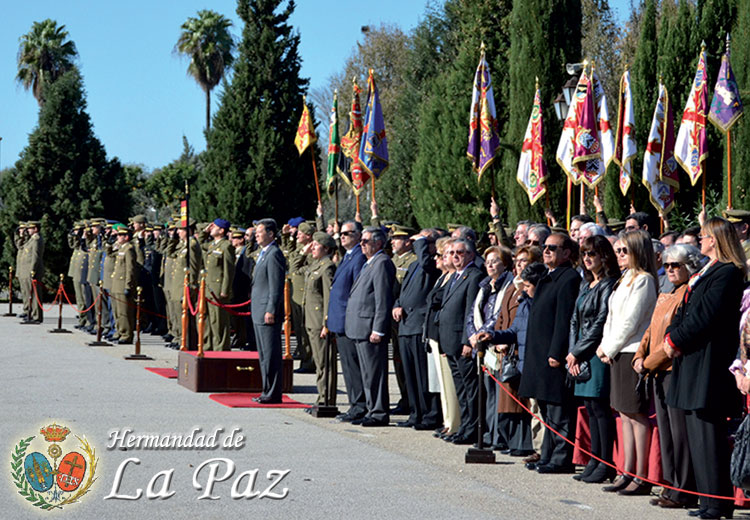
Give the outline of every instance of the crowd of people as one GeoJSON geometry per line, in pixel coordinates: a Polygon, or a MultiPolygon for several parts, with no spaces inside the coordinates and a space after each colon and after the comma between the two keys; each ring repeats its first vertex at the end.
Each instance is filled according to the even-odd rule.
{"type": "MultiPolygon", "coordinates": [[[[76,223],[70,233],[70,270],[80,314],[79,328],[95,334],[98,317],[109,340],[132,343],[136,288],[145,313],[145,332],[163,336],[168,347],[195,346],[195,323],[189,327],[189,338],[181,338],[183,305],[195,306],[201,270],[205,270],[209,314],[204,340],[206,350],[258,349],[263,381],[262,403],[281,401],[281,342],[285,280],[291,282],[291,316],[301,371],[315,370],[319,404],[336,404],[338,355],[349,407],[337,419],[365,427],[388,426],[394,414],[406,417],[395,425],[430,432],[435,437],[457,445],[478,444],[480,414],[486,426],[480,443],[511,456],[522,457],[527,469],[542,473],[568,473],[583,483],[606,483],[602,491],[628,496],[652,494],[648,476],[652,410],[658,427],[663,481],[673,487],[650,499],[654,507],[675,508],[700,506],[689,514],[702,518],[732,518],[733,502],[703,495],[730,496],[728,419],[740,417],[750,382],[745,366],[750,348],[750,289],[742,298],[748,274],[750,211],[726,210],[724,218],[700,216],[700,227],[655,235],[648,214],[634,211],[621,223],[608,222],[597,201],[597,219],[581,214],[573,217],[568,230],[558,228],[552,214],[547,215],[550,224],[521,221],[512,232],[501,224],[496,202],[490,208],[492,221],[483,233],[461,225],[416,230],[380,220],[373,202],[371,227],[363,227],[361,219],[325,223],[320,205],[315,220],[296,218],[279,227],[273,219],[262,219],[243,229],[220,218],[210,223],[185,222],[176,215],[164,226],[150,223],[139,214],[127,225],[96,218],[76,223]],[[578,474],[572,457],[579,407],[584,409],[590,432],[590,461],[578,474]],[[390,343],[400,400],[391,408],[388,385],[390,343]],[[613,461],[615,439],[623,459],[617,475],[613,461]],[[485,365],[485,376],[477,378],[477,360],[485,365]],[[484,402],[478,402],[479,384],[486,389],[484,402]],[[619,437],[615,425],[616,416],[622,425],[619,437]]],[[[40,274],[43,246],[37,221],[18,226],[18,273],[25,302],[31,302],[32,270],[40,274]]],[[[23,308],[27,321],[42,322],[41,310],[33,302],[23,308]]]]}

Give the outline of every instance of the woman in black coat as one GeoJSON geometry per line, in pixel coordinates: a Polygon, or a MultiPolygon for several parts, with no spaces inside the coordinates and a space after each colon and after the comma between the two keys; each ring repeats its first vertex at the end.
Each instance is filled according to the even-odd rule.
{"type": "MultiPolygon", "coordinates": [[[[740,398],[728,369],[735,357],[739,343],[740,306],[746,271],[744,253],[731,223],[721,218],[711,218],[704,224],[701,234],[701,252],[710,259],[703,269],[690,278],[684,301],[667,329],[664,347],[666,354],[674,359],[671,384],[667,396],[668,406],[685,410],[688,441],[698,492],[722,496],[732,496],[729,468],[730,453],[727,438],[727,418],[739,412],[740,398]]],[[[734,505],[733,501],[700,497],[699,519],[731,517],[734,505]]]]}
{"type": "MultiPolygon", "coordinates": [[[[604,364],[596,355],[596,351],[602,339],[604,325],[608,315],[608,302],[614,286],[621,274],[613,247],[604,236],[595,236],[584,239],[581,245],[581,253],[584,279],[581,284],[570,326],[569,353],[566,360],[571,378],[580,378],[582,364],[587,364],[589,377],[584,380],[575,380],[575,395],[582,398],[588,414],[591,439],[591,450],[594,455],[603,460],[611,463],[615,429],[609,399],[609,366],[604,364]]],[[[600,483],[614,474],[614,470],[592,457],[582,473],[575,475],[574,479],[590,483],[600,483]]]]}

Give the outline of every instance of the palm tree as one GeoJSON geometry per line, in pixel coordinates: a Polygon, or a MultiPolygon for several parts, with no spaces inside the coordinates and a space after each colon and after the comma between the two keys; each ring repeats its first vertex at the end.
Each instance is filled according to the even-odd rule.
{"type": "Polygon", "coordinates": [[[182,31],[176,45],[176,51],[190,57],[190,64],[187,71],[196,81],[206,94],[206,129],[210,129],[210,92],[221,80],[232,64],[233,60],[232,51],[234,47],[234,41],[228,30],[232,24],[230,20],[220,14],[210,10],[202,10],[197,13],[198,17],[190,17],[181,27],[182,31]]]}
{"type": "Polygon", "coordinates": [[[27,90],[31,89],[40,106],[44,101],[44,88],[74,67],[74,60],[77,56],[76,46],[73,41],[67,40],[68,34],[64,25],[58,26],[56,21],[49,19],[39,22],[34,22],[30,32],[20,37],[20,46],[18,54],[18,73],[16,79],[27,90]]]}

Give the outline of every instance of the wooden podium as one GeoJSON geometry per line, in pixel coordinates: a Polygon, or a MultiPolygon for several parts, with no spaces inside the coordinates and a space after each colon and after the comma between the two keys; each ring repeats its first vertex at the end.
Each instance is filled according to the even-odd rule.
{"type": "MultiPolygon", "coordinates": [[[[262,381],[258,353],[250,351],[204,351],[204,358],[197,357],[197,351],[179,351],[178,360],[178,383],[190,390],[196,392],[241,392],[256,393],[262,391],[262,381]]],[[[287,393],[293,393],[293,359],[282,359],[282,379],[283,383],[282,392],[287,393]]]]}

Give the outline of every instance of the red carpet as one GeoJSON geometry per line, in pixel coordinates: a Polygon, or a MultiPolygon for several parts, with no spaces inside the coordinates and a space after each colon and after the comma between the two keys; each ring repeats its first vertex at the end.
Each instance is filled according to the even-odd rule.
{"type": "Polygon", "coordinates": [[[252,397],[258,397],[260,393],[221,393],[217,394],[210,394],[209,397],[218,403],[228,407],[237,408],[309,408],[310,406],[292,399],[285,395],[282,396],[282,403],[276,404],[262,404],[252,401],[252,397]]]}
{"type": "Polygon", "coordinates": [[[170,368],[148,367],[144,368],[149,371],[159,375],[166,378],[172,379],[178,377],[178,373],[177,370],[170,368]]]}

